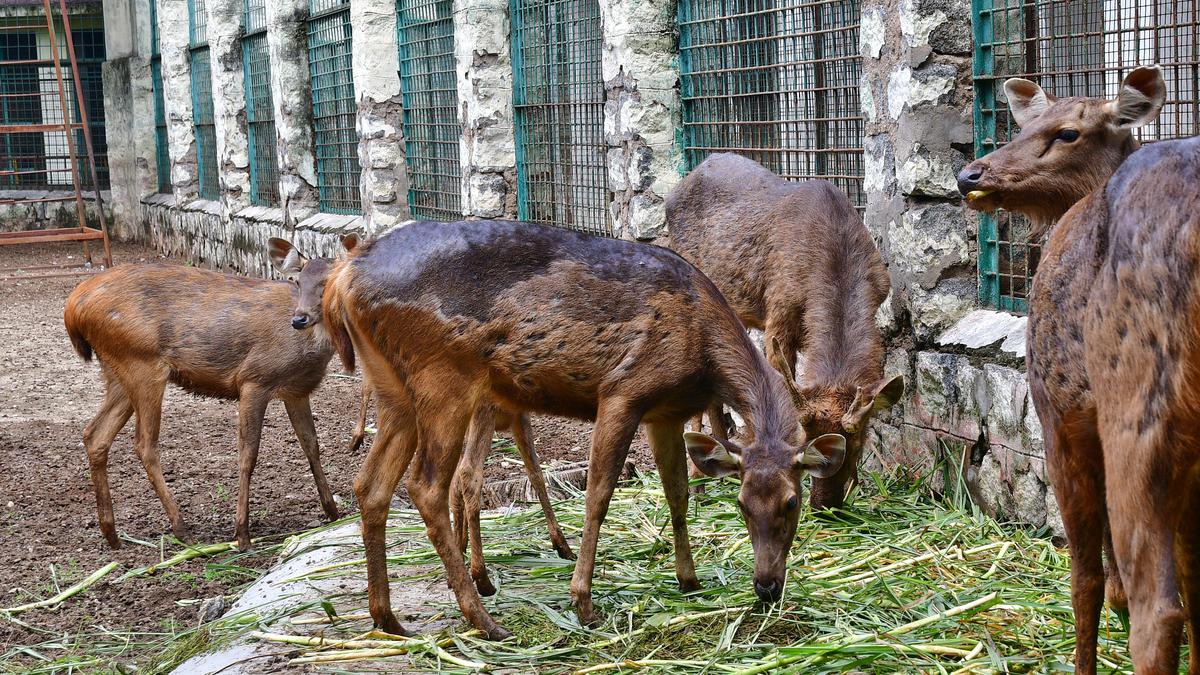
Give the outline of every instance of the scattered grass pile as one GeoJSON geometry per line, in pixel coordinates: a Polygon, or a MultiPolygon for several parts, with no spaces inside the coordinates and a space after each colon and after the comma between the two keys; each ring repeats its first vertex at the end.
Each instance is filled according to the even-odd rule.
{"type": "MultiPolygon", "coordinates": [[[[407,661],[393,666],[413,670],[594,673],[646,669],[652,672],[875,672],[1013,672],[1069,670],[1073,639],[1067,557],[1042,534],[999,524],[968,507],[933,500],[918,486],[877,479],[838,517],[804,517],[792,554],[784,600],[770,608],[757,604],[752,590],[752,553],[747,533],[735,506],[736,485],[710,482],[705,493],[693,497],[690,523],[701,591],[683,596],[675,582],[666,501],[654,474],[617,490],[602,535],[593,597],[608,621],[596,630],[580,627],[567,599],[573,564],[554,557],[547,544],[540,512],[535,509],[490,515],[482,523],[489,565],[501,592],[485,602],[495,617],[516,635],[502,644],[481,640],[465,625],[407,640],[368,631],[361,594],[331,599],[323,617],[313,615],[257,632],[254,639],[295,645],[295,663],[324,663],[341,671],[382,666],[373,660],[394,655],[407,661]],[[322,626],[318,638],[310,637],[313,624],[322,626]]],[[[416,514],[394,513],[391,561],[399,582],[443,576],[416,514]]],[[[1100,647],[1103,668],[1128,667],[1124,629],[1116,616],[1106,612],[1100,647]]],[[[582,529],[583,500],[581,495],[557,505],[561,524],[574,536],[582,529]]],[[[311,572],[314,578],[364,574],[362,562],[355,560],[311,572]]],[[[454,617],[459,609],[448,603],[430,610],[454,617]]]]}

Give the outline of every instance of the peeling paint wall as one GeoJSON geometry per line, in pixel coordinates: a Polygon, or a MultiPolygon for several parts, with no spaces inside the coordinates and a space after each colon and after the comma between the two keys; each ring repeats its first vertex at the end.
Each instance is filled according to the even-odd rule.
{"type": "Polygon", "coordinates": [[[291,226],[317,213],[319,206],[312,126],[312,110],[306,23],[308,12],[308,0],[278,0],[266,3],[267,40],[272,74],[271,83],[279,172],[280,204],[285,224],[291,226]]]}
{"type": "Polygon", "coordinates": [[[193,201],[198,196],[199,183],[194,132],[188,47],[189,29],[187,0],[158,0],[157,10],[165,108],[171,169],[171,183],[175,200],[181,203],[193,201]]]}
{"type": "Polygon", "coordinates": [[[245,4],[243,0],[206,0],[207,32],[210,51],[216,151],[221,205],[220,218],[227,220],[250,204],[249,157],[243,61],[240,39],[243,32],[242,21],[245,4]]]}

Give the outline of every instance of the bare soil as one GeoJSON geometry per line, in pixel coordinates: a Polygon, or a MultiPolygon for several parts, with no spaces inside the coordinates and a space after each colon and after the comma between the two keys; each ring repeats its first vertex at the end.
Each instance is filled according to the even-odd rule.
{"type": "MultiPolygon", "coordinates": [[[[113,444],[109,469],[117,526],[122,535],[151,543],[154,547],[128,542],[118,551],[109,550],[98,530],[88,465],[81,441],[82,430],[96,410],[104,394],[97,364],[84,364],[72,350],[62,325],[62,311],[68,294],[81,277],[0,281],[0,608],[47,597],[115,559],[125,570],[158,562],[160,538],[170,533],[165,516],[134,454],[132,420],[113,444]]],[[[55,611],[35,610],[19,616],[28,627],[0,618],[0,654],[58,636],[107,629],[113,631],[170,631],[197,623],[196,606],[186,602],[232,593],[274,562],[271,556],[257,554],[237,561],[251,572],[211,573],[202,559],[178,566],[168,573],[112,584],[120,571],[55,611]]],[[[236,409],[233,403],[195,397],[170,386],[165,397],[160,445],[165,475],[196,541],[210,543],[231,540],[236,493],[236,409]]],[[[252,533],[257,537],[278,537],[321,524],[321,512],[304,457],[281,404],[274,401],[268,411],[252,492],[252,533]]],[[[355,509],[352,482],[366,450],[347,450],[359,393],[359,380],[339,374],[328,378],[312,399],[327,476],[345,514],[355,509]]],[[[543,464],[552,467],[586,460],[591,425],[576,420],[534,419],[536,443],[543,464]]],[[[81,260],[79,244],[0,247],[0,269],[81,260]]],[[[164,258],[137,245],[116,244],[113,258],[120,265],[164,258]]],[[[492,481],[520,475],[519,463],[510,460],[488,462],[487,477],[492,481]]],[[[640,436],[630,456],[636,465],[652,467],[648,449],[640,436]]],[[[136,661],[136,652],[121,659],[136,661]]],[[[198,330],[206,318],[197,316],[198,330]]]]}

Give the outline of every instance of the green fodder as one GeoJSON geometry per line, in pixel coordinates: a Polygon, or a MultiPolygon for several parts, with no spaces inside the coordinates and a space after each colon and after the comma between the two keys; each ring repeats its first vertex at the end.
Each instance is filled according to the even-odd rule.
{"type": "MultiPolygon", "coordinates": [[[[1074,630],[1069,598],[1069,559],[1042,534],[998,523],[969,507],[932,500],[920,486],[879,478],[866,482],[850,507],[836,514],[804,514],[789,560],[789,575],[783,600],[769,607],[757,603],[752,590],[752,552],[746,529],[735,505],[736,483],[708,481],[705,493],[692,496],[688,523],[701,591],[683,595],[675,582],[667,503],[656,475],[650,474],[616,490],[601,536],[592,597],[606,621],[594,629],[580,627],[568,599],[573,562],[559,560],[549,548],[540,510],[533,508],[486,514],[482,524],[488,567],[500,593],[484,602],[495,618],[515,633],[514,639],[499,643],[479,639],[464,625],[407,641],[372,641],[370,649],[397,645],[391,667],[406,670],[529,672],[660,672],[963,673],[1070,671],[1074,630]]],[[[394,512],[389,537],[394,583],[445,578],[415,512],[394,512]]],[[[1114,614],[1104,612],[1101,629],[1100,663],[1107,673],[1129,668],[1124,630],[1114,614]]],[[[324,668],[377,670],[379,652],[344,650],[324,644],[305,653],[331,660],[324,668]]],[[[578,495],[555,505],[562,527],[577,542],[583,523],[583,497],[578,495]]],[[[358,620],[321,628],[326,640],[362,637],[370,623],[358,620]]],[[[337,613],[362,616],[366,602],[360,593],[336,598],[337,613]]],[[[365,574],[361,560],[315,572],[313,578],[365,574]]],[[[312,631],[284,624],[270,627],[278,639],[312,631]]],[[[432,603],[429,611],[457,617],[454,603],[432,603]]]]}

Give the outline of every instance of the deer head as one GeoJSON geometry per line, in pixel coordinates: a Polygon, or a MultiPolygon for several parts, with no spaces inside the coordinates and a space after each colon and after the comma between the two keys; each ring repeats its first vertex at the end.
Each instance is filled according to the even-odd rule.
{"type": "MultiPolygon", "coordinates": [[[[269,257],[276,270],[288,281],[298,288],[297,304],[291,322],[294,329],[303,330],[314,326],[322,321],[321,304],[326,280],[333,266],[333,260],[326,258],[307,259],[288,241],[272,237],[268,242],[269,257]]],[[[354,250],[360,243],[358,235],[350,234],[341,237],[341,243],[347,252],[354,250]]]]}

